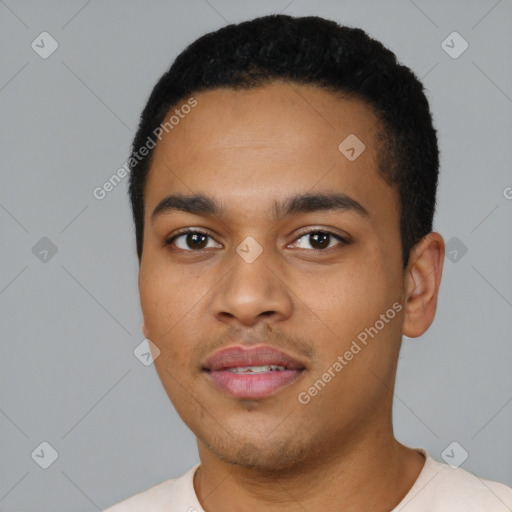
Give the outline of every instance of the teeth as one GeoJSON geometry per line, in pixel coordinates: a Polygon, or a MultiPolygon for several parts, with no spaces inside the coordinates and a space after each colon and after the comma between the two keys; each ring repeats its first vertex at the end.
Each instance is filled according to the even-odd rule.
{"type": "Polygon", "coordinates": [[[286,370],[286,366],[274,365],[263,365],[259,366],[237,367],[232,368],[228,368],[225,370],[235,373],[261,373],[273,371],[279,371],[286,370]]]}

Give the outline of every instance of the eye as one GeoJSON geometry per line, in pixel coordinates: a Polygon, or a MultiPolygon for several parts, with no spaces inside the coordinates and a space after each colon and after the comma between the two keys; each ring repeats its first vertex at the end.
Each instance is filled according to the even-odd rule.
{"type": "Polygon", "coordinates": [[[307,248],[308,243],[312,248],[312,250],[319,251],[324,251],[331,248],[336,245],[340,245],[340,244],[332,244],[336,239],[343,245],[349,244],[349,241],[341,236],[332,232],[323,230],[312,230],[300,235],[292,245],[297,246],[297,244],[303,244],[301,248],[307,248]]]}
{"type": "Polygon", "coordinates": [[[173,236],[165,241],[165,246],[174,245],[179,249],[187,251],[196,251],[208,248],[208,240],[209,238],[213,240],[211,236],[204,232],[187,229],[173,236]]]}
{"type": "MultiPolygon", "coordinates": [[[[314,251],[325,251],[337,245],[348,245],[350,241],[339,235],[329,231],[316,229],[301,234],[292,245],[302,249],[310,249],[314,251]],[[334,243],[337,239],[338,243],[334,243]],[[308,243],[310,247],[307,247],[308,243]]],[[[165,247],[173,245],[178,249],[190,252],[197,251],[208,248],[223,248],[220,244],[208,246],[208,239],[214,242],[213,238],[208,233],[197,230],[186,229],[172,236],[164,242],[165,247]]]]}

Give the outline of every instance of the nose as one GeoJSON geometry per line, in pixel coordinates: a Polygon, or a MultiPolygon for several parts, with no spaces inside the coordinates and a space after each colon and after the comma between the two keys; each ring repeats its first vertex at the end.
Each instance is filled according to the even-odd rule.
{"type": "Polygon", "coordinates": [[[282,321],[290,317],[293,307],[291,291],[286,283],[282,270],[273,267],[270,258],[265,257],[265,250],[256,260],[250,263],[241,258],[238,254],[234,253],[232,269],[218,287],[212,303],[214,315],[220,321],[236,327],[236,324],[251,327],[262,321],[266,323],[282,321]]]}

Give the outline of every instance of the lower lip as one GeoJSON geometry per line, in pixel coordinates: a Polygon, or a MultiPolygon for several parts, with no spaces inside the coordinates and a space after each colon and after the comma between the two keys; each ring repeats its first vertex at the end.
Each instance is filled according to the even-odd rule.
{"type": "Polygon", "coordinates": [[[212,381],[223,391],[232,396],[237,398],[252,399],[264,398],[273,394],[278,390],[290,384],[299,378],[303,370],[286,370],[257,373],[236,373],[224,370],[218,371],[210,371],[206,373],[212,381]]]}

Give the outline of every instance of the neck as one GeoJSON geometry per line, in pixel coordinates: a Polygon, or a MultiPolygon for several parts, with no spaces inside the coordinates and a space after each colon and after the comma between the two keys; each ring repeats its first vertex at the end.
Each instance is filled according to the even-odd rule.
{"type": "Polygon", "coordinates": [[[368,510],[387,512],[397,506],[413,485],[423,467],[425,459],[420,453],[402,445],[393,437],[391,426],[387,429],[374,429],[373,434],[360,434],[357,441],[351,437],[339,446],[317,451],[308,461],[278,472],[264,471],[228,463],[219,459],[205,445],[198,441],[201,464],[196,473],[194,480],[195,493],[206,512],[249,512],[263,510],[269,511],[340,510],[347,512],[359,512],[368,510]]]}

